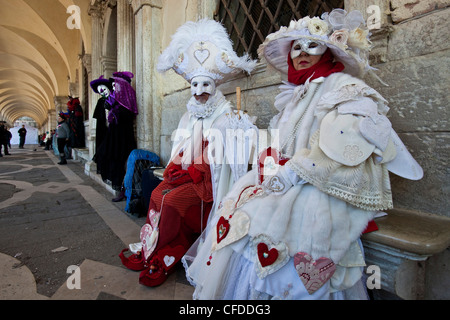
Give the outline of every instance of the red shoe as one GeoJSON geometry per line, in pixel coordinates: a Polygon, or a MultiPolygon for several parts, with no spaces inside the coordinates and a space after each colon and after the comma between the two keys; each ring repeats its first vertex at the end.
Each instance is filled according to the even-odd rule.
{"type": "Polygon", "coordinates": [[[129,269],[135,271],[141,271],[147,268],[144,257],[140,251],[138,254],[132,254],[129,258],[125,257],[124,252],[128,251],[127,247],[126,249],[122,250],[122,251],[119,255],[123,265],[129,269]]]}
{"type": "Polygon", "coordinates": [[[160,285],[165,282],[169,275],[175,271],[175,267],[186,251],[183,246],[179,245],[174,248],[168,246],[163,249],[159,250],[150,261],[149,266],[146,270],[142,271],[139,277],[139,283],[143,285],[151,287],[155,287],[160,285]]]}

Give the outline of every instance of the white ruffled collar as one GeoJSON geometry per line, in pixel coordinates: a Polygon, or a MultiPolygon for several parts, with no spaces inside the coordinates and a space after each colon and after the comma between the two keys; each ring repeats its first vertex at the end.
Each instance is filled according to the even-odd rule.
{"type": "Polygon", "coordinates": [[[203,104],[199,102],[192,96],[187,104],[187,109],[191,117],[198,118],[206,118],[210,117],[221,103],[225,98],[221,91],[217,90],[213,96],[210,96],[207,102],[203,104]]]}

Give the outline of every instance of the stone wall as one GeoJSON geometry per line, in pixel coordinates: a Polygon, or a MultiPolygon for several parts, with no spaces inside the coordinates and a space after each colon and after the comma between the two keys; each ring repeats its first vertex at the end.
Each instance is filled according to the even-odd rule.
{"type": "MultiPolygon", "coordinates": [[[[390,9],[387,22],[378,33],[378,38],[374,43],[378,47],[373,57],[374,65],[378,70],[376,74],[390,86],[384,86],[372,79],[366,80],[389,101],[390,111],[389,116],[394,128],[417,161],[424,168],[424,178],[419,181],[411,181],[392,175],[392,184],[394,203],[396,207],[449,216],[450,170],[448,166],[450,139],[449,128],[450,110],[448,104],[450,100],[450,79],[448,71],[450,67],[450,22],[448,18],[450,11],[450,1],[390,1],[390,9]]],[[[377,30],[373,33],[377,36],[377,30]]]]}

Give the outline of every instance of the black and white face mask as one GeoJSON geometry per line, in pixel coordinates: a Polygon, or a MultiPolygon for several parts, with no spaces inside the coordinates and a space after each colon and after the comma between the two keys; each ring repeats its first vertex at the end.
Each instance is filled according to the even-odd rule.
{"type": "Polygon", "coordinates": [[[97,89],[100,95],[105,98],[108,98],[109,94],[110,96],[110,91],[108,87],[102,84],[97,87],[97,89]]]}

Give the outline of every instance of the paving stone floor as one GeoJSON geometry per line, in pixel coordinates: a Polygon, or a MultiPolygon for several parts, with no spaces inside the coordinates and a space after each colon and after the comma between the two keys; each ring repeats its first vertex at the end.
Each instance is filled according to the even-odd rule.
{"type": "Polygon", "coordinates": [[[139,218],[125,212],[125,201],[117,203],[110,202],[114,196],[103,186],[85,174],[83,165],[77,161],[69,160],[66,166],[56,165],[59,160],[51,151],[46,151],[41,147],[27,144],[23,150],[13,146],[11,155],[0,157],[0,299],[47,299],[68,300],[163,299],[167,300],[192,298],[193,289],[186,281],[183,268],[179,266],[176,273],[172,274],[164,284],[156,288],[149,288],[138,284],[139,273],[131,271],[122,266],[118,254],[131,243],[139,241],[140,228],[145,221],[145,217],[139,218]],[[69,266],[80,266],[81,289],[69,289],[67,285],[72,275],[69,266]]]}

